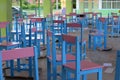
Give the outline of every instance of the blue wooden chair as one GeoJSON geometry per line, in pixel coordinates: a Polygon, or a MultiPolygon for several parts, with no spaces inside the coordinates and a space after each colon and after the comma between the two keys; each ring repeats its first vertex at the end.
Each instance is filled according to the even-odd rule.
{"type": "Polygon", "coordinates": [[[118,16],[112,16],[112,23],[111,21],[112,25],[110,29],[110,31],[111,35],[110,33],[111,37],[118,36],[116,37],[120,36],[119,31],[120,33],[120,25],[119,27],[120,23],[120,17],[118,16]]]}
{"type": "Polygon", "coordinates": [[[85,60],[81,60],[81,56],[80,56],[82,52],[81,53],[82,48],[82,44],[80,44],[80,41],[82,41],[82,39],[79,39],[80,37],[73,36],[64,34],[62,36],[63,40],[62,49],[62,80],[80,80],[82,75],[82,80],[87,80],[87,76],[88,74],[97,73],[97,80],[102,80],[102,66],[100,66],[100,65],[90,61],[85,60]],[[66,52],[68,48],[66,47],[68,43],[74,44],[76,48],[75,49],[75,61],[73,62],[66,62],[66,52]],[[70,72],[74,74],[74,77],[68,76],[67,75],[68,72],[70,72]]]}
{"type": "Polygon", "coordinates": [[[64,20],[53,20],[53,25],[51,27],[51,31],[53,31],[56,37],[54,38],[56,38],[56,42],[58,42],[57,46],[60,48],[61,46],[61,40],[62,42],[61,34],[63,33],[65,25],[64,20]]]}
{"type": "Polygon", "coordinates": [[[102,44],[104,41],[104,46],[106,46],[107,41],[106,43],[107,40],[106,37],[107,39],[107,20],[105,18],[101,17],[97,20],[97,24],[96,29],[90,31],[89,34],[89,46],[88,44],[89,48],[93,47],[93,50],[97,50],[95,49],[100,48],[103,46],[102,44]]]}
{"type": "Polygon", "coordinates": [[[38,32],[40,39],[40,43],[41,41],[42,45],[45,45],[45,28],[46,30],[45,23],[45,18],[39,18],[35,17],[34,19],[36,19],[35,26],[37,28],[37,32],[38,32]]]}
{"type": "MultiPolygon", "coordinates": [[[[79,37],[83,36],[83,29],[81,28],[83,28],[81,23],[67,23],[64,33],[69,34],[74,36],[81,36],[79,37]],[[75,35],[74,34],[75,32],[75,35]],[[76,34],[77,34],[78,35],[76,35],[76,34]]],[[[82,40],[82,49],[83,47],[81,55],[81,59],[85,59],[86,57],[86,40],[82,40]]],[[[70,45],[70,48],[72,47],[71,43],[70,45]]],[[[69,49],[71,50],[73,49],[71,49],[69,49]]],[[[80,42],[80,44],[81,44],[81,43],[80,42]]]]}
{"type": "MultiPolygon", "coordinates": [[[[10,23],[8,22],[0,22],[0,28],[1,30],[5,30],[6,36],[4,37],[5,39],[6,40],[1,42],[3,43],[0,43],[0,48],[1,50],[4,49],[8,50],[11,49],[18,47],[19,47],[20,43],[19,45],[19,42],[11,42],[10,40],[11,36],[10,31],[10,23]]],[[[1,36],[2,32],[0,32],[0,37],[2,37],[2,34],[1,36]]]]}
{"type": "Polygon", "coordinates": [[[85,13],[88,25],[92,24],[92,20],[93,12],[85,12],[84,15],[85,13]]]}
{"type": "MultiPolygon", "coordinates": [[[[37,55],[38,51],[37,53],[37,48],[35,47],[29,47],[25,48],[21,48],[10,50],[5,50],[0,52],[0,73],[1,77],[0,75],[0,80],[4,80],[4,76],[3,78],[4,73],[3,75],[2,61],[5,61],[17,59],[21,59],[31,57],[32,59],[31,63],[30,61],[29,64],[28,73],[30,76],[30,77],[34,77],[34,80],[39,80],[38,69],[38,64],[37,55]],[[34,70],[34,75],[32,76],[32,69],[34,69],[33,72],[34,70]]],[[[12,63],[11,66],[13,66],[11,70],[11,75],[14,75],[14,67],[15,67],[12,63]]]]}
{"type": "Polygon", "coordinates": [[[88,24],[86,15],[84,14],[77,14],[77,22],[82,24],[83,29],[86,28],[88,28],[88,24]]]}
{"type": "MultiPolygon", "coordinates": [[[[57,80],[57,76],[60,76],[61,78],[61,71],[59,71],[57,70],[58,66],[62,64],[62,56],[61,58],[62,54],[61,56],[61,50],[58,50],[56,44],[55,37],[56,37],[53,31],[52,33],[50,30],[47,30],[47,80],[57,80]]],[[[67,57],[67,61],[70,62],[75,60],[75,58],[72,54],[68,54],[67,57]]]]}
{"type": "Polygon", "coordinates": [[[116,63],[115,76],[115,80],[120,80],[120,75],[119,77],[120,71],[120,50],[118,50],[117,53],[116,59],[116,63]]]}
{"type": "Polygon", "coordinates": [[[18,42],[19,40],[19,34],[21,30],[21,26],[20,28],[22,21],[23,23],[23,19],[22,18],[18,18],[14,20],[16,21],[14,22],[11,30],[11,34],[12,40],[10,41],[14,41],[18,42]]]}
{"type": "Polygon", "coordinates": [[[97,26],[97,22],[98,18],[102,17],[102,13],[93,13],[92,16],[92,29],[93,29],[97,26]]]}

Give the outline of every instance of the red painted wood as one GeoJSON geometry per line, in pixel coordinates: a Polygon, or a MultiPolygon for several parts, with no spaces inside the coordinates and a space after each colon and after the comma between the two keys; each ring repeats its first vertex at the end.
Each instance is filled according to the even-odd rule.
{"type": "Polygon", "coordinates": [[[8,22],[0,22],[0,28],[6,28],[6,26],[10,23],[8,22]]]}
{"type": "Polygon", "coordinates": [[[71,27],[78,28],[82,27],[82,25],[78,23],[67,23],[67,27],[71,27]]]}
{"type": "Polygon", "coordinates": [[[32,30],[32,32],[36,32],[37,31],[36,27],[33,27],[32,30]]]}
{"type": "Polygon", "coordinates": [[[52,22],[57,23],[64,23],[64,20],[55,20],[52,22]]]}
{"type": "Polygon", "coordinates": [[[105,18],[104,17],[100,17],[99,19],[101,22],[105,22],[105,18]]]}
{"type": "MultiPolygon", "coordinates": [[[[81,61],[80,67],[81,65],[81,70],[88,70],[97,68],[101,68],[104,67],[100,65],[93,62],[87,61],[88,60],[85,60],[81,61]]],[[[71,69],[75,70],[76,68],[76,63],[74,62],[70,62],[64,65],[64,66],[71,69]]]]}
{"type": "MultiPolygon", "coordinates": [[[[66,60],[70,60],[68,61],[72,60],[75,60],[75,56],[70,54],[67,54],[66,56],[66,60]]],[[[56,61],[58,61],[58,62],[62,61],[62,55],[61,54],[57,54],[56,57],[56,61]]],[[[47,57],[51,60],[52,60],[52,56],[47,57]]]]}
{"type": "Polygon", "coordinates": [[[47,30],[47,36],[52,36],[52,32],[49,30],[47,30]]]}
{"type": "Polygon", "coordinates": [[[16,59],[20,58],[24,58],[34,56],[34,48],[32,47],[28,47],[26,48],[21,48],[10,50],[3,50],[2,53],[2,59],[3,61],[16,59]]]}
{"type": "Polygon", "coordinates": [[[71,43],[75,43],[76,41],[76,36],[74,36],[63,34],[62,37],[64,41],[71,43]]]}

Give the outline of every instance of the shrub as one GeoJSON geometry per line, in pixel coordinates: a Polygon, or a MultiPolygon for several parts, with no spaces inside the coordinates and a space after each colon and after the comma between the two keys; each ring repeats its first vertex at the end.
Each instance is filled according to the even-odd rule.
{"type": "Polygon", "coordinates": [[[28,5],[24,5],[23,3],[22,8],[25,9],[29,9],[28,5]]]}
{"type": "Polygon", "coordinates": [[[30,4],[32,5],[29,5],[29,8],[33,10],[34,9],[38,7],[34,4],[30,4]]]}

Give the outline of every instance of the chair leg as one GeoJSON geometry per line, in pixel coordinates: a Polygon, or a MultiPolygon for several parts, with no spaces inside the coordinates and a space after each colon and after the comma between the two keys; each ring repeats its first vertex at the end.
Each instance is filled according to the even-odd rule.
{"type": "Polygon", "coordinates": [[[20,72],[20,65],[21,67],[20,63],[20,59],[17,59],[17,71],[20,72]]]}
{"type": "Polygon", "coordinates": [[[90,50],[91,46],[91,36],[89,34],[89,46],[88,44],[90,50]]]}
{"type": "Polygon", "coordinates": [[[80,74],[76,73],[75,78],[75,80],[80,80],[80,74]]]}
{"type": "Polygon", "coordinates": [[[52,80],[57,80],[57,68],[56,63],[53,63],[52,66],[53,78],[52,80]]]}
{"type": "Polygon", "coordinates": [[[11,75],[13,78],[14,74],[14,61],[12,60],[10,60],[10,69],[11,75]]]}
{"type": "Polygon", "coordinates": [[[68,80],[66,79],[67,75],[66,77],[66,71],[64,67],[62,67],[62,80],[68,80]]]}
{"type": "Polygon", "coordinates": [[[51,64],[47,58],[47,80],[51,80],[51,64]]]}
{"type": "Polygon", "coordinates": [[[30,56],[29,61],[29,76],[32,77],[32,58],[30,56]]]}
{"type": "Polygon", "coordinates": [[[100,68],[98,73],[97,74],[97,80],[102,80],[102,68],[100,68]]]}
{"type": "Polygon", "coordinates": [[[93,40],[93,50],[96,50],[96,37],[94,35],[93,40]]]}
{"type": "Polygon", "coordinates": [[[82,75],[82,80],[87,80],[87,73],[86,75],[82,75]]]}

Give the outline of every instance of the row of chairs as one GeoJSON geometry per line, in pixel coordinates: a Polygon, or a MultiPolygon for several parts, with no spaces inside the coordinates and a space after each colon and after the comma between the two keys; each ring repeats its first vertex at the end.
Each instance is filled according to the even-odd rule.
{"type": "Polygon", "coordinates": [[[74,73],[75,73],[74,79],[77,80],[79,80],[81,75],[83,75],[83,79],[86,80],[87,78],[87,74],[95,72],[98,72],[99,74],[98,80],[102,80],[102,66],[96,64],[85,60],[86,56],[86,41],[83,41],[83,28],[81,23],[79,20],[79,23],[75,21],[67,23],[65,23],[66,24],[62,26],[61,25],[62,29],[60,27],[59,31],[62,33],[58,36],[61,38],[57,38],[56,32],[58,31],[58,30],[59,29],[55,30],[54,26],[57,25],[57,28],[60,24],[64,24],[64,20],[53,20],[53,24],[54,23],[49,29],[51,29],[47,31],[47,80],[57,80],[58,77],[56,76],[60,76],[62,80],[68,80],[74,77],[70,77],[71,74],[74,73]],[[62,47],[57,49],[56,44],[56,37],[60,42],[61,46],[62,47]],[[75,35],[68,34],[72,32],[79,32],[79,37],[75,37],[75,35]],[[57,70],[58,66],[60,66],[61,64],[61,68],[62,67],[60,71],[57,70]],[[75,51],[73,49],[74,47],[75,51]],[[89,66],[86,65],[88,64],[89,66]],[[83,71],[82,69],[83,67],[83,71]],[[69,76],[67,76],[68,74],[69,76]],[[61,50],[58,50],[59,49],[61,50]],[[89,65],[90,64],[92,65],[89,65]],[[82,71],[82,74],[81,73],[82,71]]]}
{"type": "MultiPolygon", "coordinates": [[[[32,77],[33,73],[32,73],[34,68],[35,69],[34,72],[35,70],[34,74],[35,74],[34,78],[35,80],[39,80],[38,71],[38,60],[37,62],[38,57],[40,54],[40,37],[38,40],[38,32],[39,34],[43,33],[42,31],[38,31],[37,26],[36,28],[37,22],[37,21],[41,21],[43,19],[35,18],[31,18],[30,20],[29,31],[27,35],[25,29],[25,24],[23,20],[24,19],[18,19],[17,23],[19,24],[17,24],[21,29],[20,31],[16,31],[14,34],[19,38],[15,39],[16,40],[18,41],[14,42],[13,42],[14,40],[11,40],[11,33],[12,35],[10,27],[11,23],[9,22],[0,22],[0,27],[1,31],[4,29],[6,33],[6,37],[3,37],[3,39],[1,35],[1,41],[0,46],[1,50],[6,49],[6,52],[4,53],[8,53],[4,55],[0,55],[4,58],[5,55],[5,59],[1,59],[1,65],[2,61],[6,61],[7,59],[7,67],[10,67],[11,76],[13,77],[14,75],[14,71],[17,70],[18,72],[21,71],[28,71],[30,77],[32,77]],[[24,59],[28,58],[28,64],[26,63],[22,63],[21,59],[19,58],[26,58],[24,59]],[[14,63],[14,59],[17,59],[17,67],[13,67],[15,66],[14,63]],[[36,46],[36,48],[27,48],[25,47],[30,47],[32,46],[36,46]],[[33,58],[31,57],[35,57],[35,62],[32,62],[33,58]],[[14,49],[16,48],[21,48],[19,49],[14,49]],[[33,68],[32,65],[35,65],[33,68]],[[28,40],[27,38],[28,36],[28,40]],[[6,56],[7,55],[9,56],[6,56]],[[9,61],[11,62],[8,62],[9,61]]],[[[3,76],[0,77],[2,78],[0,79],[3,80],[3,76]]],[[[2,68],[2,65],[0,67],[0,69],[3,69],[2,68]]],[[[2,76],[2,70],[1,71],[1,73],[2,76]]],[[[3,53],[2,54],[5,52],[3,51],[2,51],[3,53]]]]}

